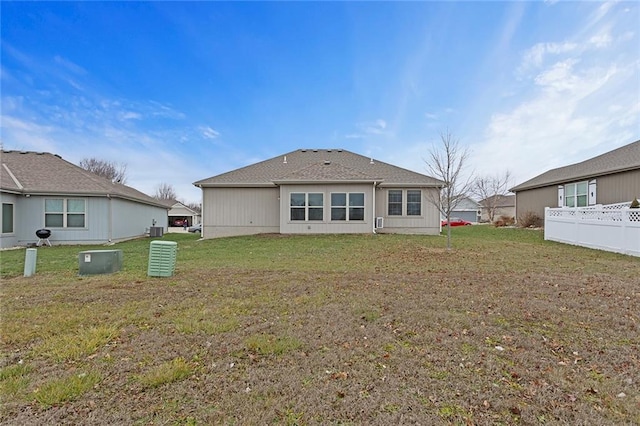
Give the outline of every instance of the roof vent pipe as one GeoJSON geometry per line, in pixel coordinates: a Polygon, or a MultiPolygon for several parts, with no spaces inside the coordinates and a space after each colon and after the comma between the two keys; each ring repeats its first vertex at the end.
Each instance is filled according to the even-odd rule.
{"type": "Polygon", "coordinates": [[[370,160],[370,164],[374,164],[374,161],[372,157],[370,160]]]}
{"type": "Polygon", "coordinates": [[[330,165],[331,163],[331,161],[329,160],[325,160],[324,163],[326,165],[330,165]]]}
{"type": "Polygon", "coordinates": [[[287,164],[287,158],[285,154],[283,161],[284,164],[287,164]]]}

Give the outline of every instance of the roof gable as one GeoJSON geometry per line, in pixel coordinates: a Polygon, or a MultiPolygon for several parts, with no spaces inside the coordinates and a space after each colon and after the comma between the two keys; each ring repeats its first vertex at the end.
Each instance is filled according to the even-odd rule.
{"type": "Polygon", "coordinates": [[[352,181],[384,182],[384,185],[404,185],[441,186],[443,182],[432,177],[411,171],[366,157],[341,149],[300,149],[280,156],[195,182],[194,185],[202,187],[231,186],[272,186],[282,182],[347,182],[352,181]]]}
{"type": "Polygon", "coordinates": [[[60,156],[49,153],[42,153],[26,151],[2,151],[1,161],[2,169],[0,188],[5,191],[28,194],[47,194],[85,196],[110,196],[127,199],[158,206],[164,206],[161,202],[131,187],[118,183],[114,183],[107,179],[64,160],[60,156]]]}
{"type": "Polygon", "coordinates": [[[550,170],[514,187],[509,191],[514,192],[536,188],[584,179],[631,170],[640,169],[640,140],[579,163],[574,164],[550,170]]]}

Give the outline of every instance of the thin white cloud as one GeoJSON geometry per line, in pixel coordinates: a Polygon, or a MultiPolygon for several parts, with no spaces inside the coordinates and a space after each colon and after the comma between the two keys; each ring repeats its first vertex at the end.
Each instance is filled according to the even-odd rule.
{"type": "Polygon", "coordinates": [[[371,136],[377,136],[388,135],[392,134],[387,130],[387,124],[386,120],[380,118],[370,122],[362,122],[356,124],[358,131],[354,133],[350,133],[343,136],[347,139],[364,139],[371,136]]]}
{"type": "Polygon", "coordinates": [[[220,133],[212,128],[208,126],[201,126],[200,125],[199,130],[200,131],[202,136],[207,139],[215,139],[219,137],[220,133]]]}
{"type": "Polygon", "coordinates": [[[84,75],[88,72],[82,67],[69,60],[62,57],[57,54],[54,58],[54,62],[60,65],[69,71],[75,74],[80,75],[84,75]]]}

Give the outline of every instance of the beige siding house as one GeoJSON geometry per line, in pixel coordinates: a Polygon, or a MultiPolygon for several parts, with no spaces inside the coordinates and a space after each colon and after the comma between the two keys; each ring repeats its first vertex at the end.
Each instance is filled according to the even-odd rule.
{"type": "Polygon", "coordinates": [[[631,201],[636,197],[640,197],[640,140],[582,162],[548,171],[514,187],[510,191],[516,193],[516,218],[528,213],[534,213],[543,219],[545,207],[581,207],[599,204],[610,204],[631,201]]]}
{"type": "Polygon", "coordinates": [[[49,241],[53,244],[100,244],[125,240],[142,236],[153,226],[166,228],[168,207],[157,200],[131,187],[116,183],[81,168],[64,160],[60,156],[48,153],[11,151],[2,151],[0,173],[0,201],[2,205],[0,244],[1,248],[29,245],[38,241],[35,232],[39,229],[48,229],[52,232],[49,241]]]}
{"type": "Polygon", "coordinates": [[[481,222],[491,222],[491,215],[494,221],[503,216],[511,218],[516,218],[516,209],[515,205],[516,197],[515,195],[503,195],[497,194],[480,201],[479,203],[481,212],[481,222]]]}
{"type": "Polygon", "coordinates": [[[440,232],[439,210],[428,200],[437,199],[442,184],[440,180],[366,157],[341,149],[300,149],[265,161],[195,182],[203,191],[202,221],[203,225],[202,236],[206,238],[267,233],[298,234],[331,233],[401,233],[436,234],[440,232]]]}

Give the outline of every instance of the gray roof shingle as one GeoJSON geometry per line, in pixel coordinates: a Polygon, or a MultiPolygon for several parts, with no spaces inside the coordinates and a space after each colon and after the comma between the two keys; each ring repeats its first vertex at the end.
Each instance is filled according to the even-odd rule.
{"type": "Polygon", "coordinates": [[[397,185],[432,186],[442,186],[442,181],[435,178],[372,159],[341,149],[300,149],[280,156],[195,182],[194,185],[202,187],[231,186],[272,186],[278,183],[307,182],[381,182],[383,186],[397,185]]]}
{"type": "Polygon", "coordinates": [[[23,194],[44,195],[50,194],[84,196],[110,196],[132,200],[152,205],[166,207],[163,203],[131,187],[122,184],[114,183],[107,179],[64,160],[60,156],[49,153],[24,151],[1,151],[0,189],[4,191],[23,194]]]}
{"type": "Polygon", "coordinates": [[[629,144],[579,163],[574,164],[550,170],[510,189],[511,192],[515,192],[530,189],[569,182],[582,179],[587,179],[610,174],[631,170],[640,169],[640,140],[629,144]]]}

